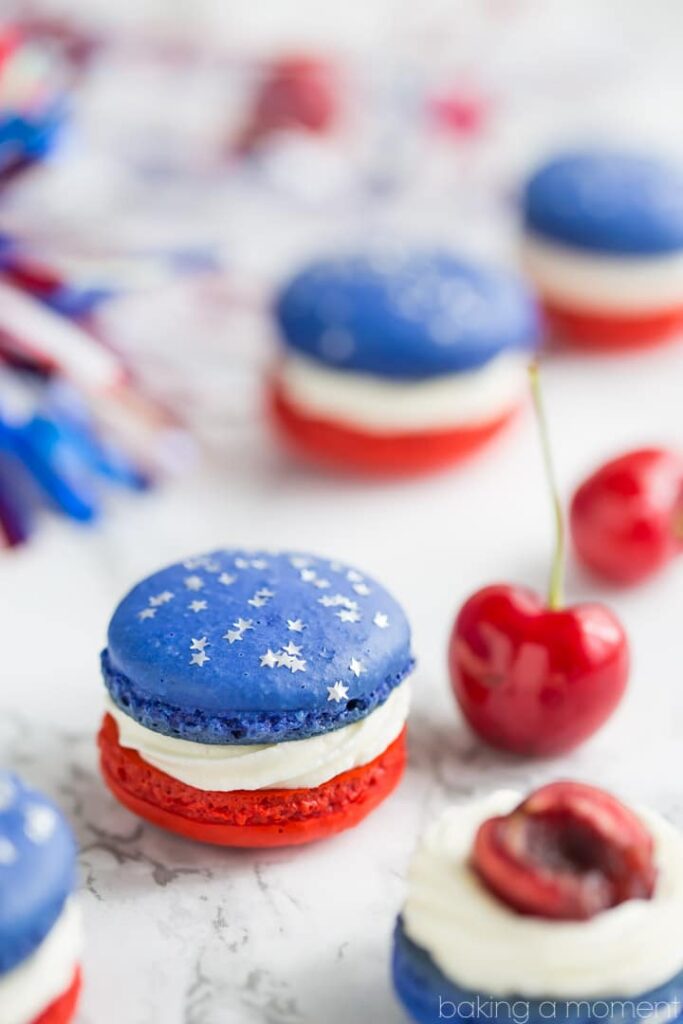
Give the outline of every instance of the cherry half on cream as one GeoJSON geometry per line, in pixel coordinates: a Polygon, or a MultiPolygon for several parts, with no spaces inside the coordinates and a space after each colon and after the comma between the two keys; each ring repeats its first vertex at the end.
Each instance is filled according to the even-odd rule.
{"type": "Polygon", "coordinates": [[[472,850],[472,867],[486,887],[498,898],[518,913],[560,920],[584,920],[631,899],[650,899],[654,891],[656,875],[652,837],[638,816],[605,791],[581,783],[561,781],[544,786],[530,795],[508,815],[490,818],[479,827],[472,850]]]}
{"type": "Polygon", "coordinates": [[[575,492],[571,505],[570,524],[574,547],[580,560],[598,576],[614,583],[634,584],[656,573],[683,550],[683,457],[676,452],[660,448],[647,448],[626,453],[605,463],[583,482],[575,492]]]}
{"type": "Polygon", "coordinates": [[[490,585],[474,593],[461,608],[452,631],[449,649],[449,666],[454,695],[472,730],[491,745],[523,756],[551,756],[570,750],[592,735],[612,714],[624,694],[630,669],[627,637],[617,617],[602,603],[584,603],[565,607],[562,598],[565,551],[564,517],[555,482],[537,367],[531,367],[531,381],[546,470],[552,493],[556,525],[556,547],[547,602],[529,589],[509,584],[490,585]]]}

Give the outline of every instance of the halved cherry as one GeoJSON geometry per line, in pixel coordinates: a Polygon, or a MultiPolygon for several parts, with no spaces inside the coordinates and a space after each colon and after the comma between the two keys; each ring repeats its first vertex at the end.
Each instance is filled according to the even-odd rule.
{"type": "Polygon", "coordinates": [[[472,866],[488,889],[518,913],[562,920],[583,920],[631,899],[649,899],[653,894],[656,878],[652,837],[638,817],[610,794],[589,785],[562,781],[545,786],[533,793],[508,815],[488,819],[478,829],[472,853],[472,866]]]}

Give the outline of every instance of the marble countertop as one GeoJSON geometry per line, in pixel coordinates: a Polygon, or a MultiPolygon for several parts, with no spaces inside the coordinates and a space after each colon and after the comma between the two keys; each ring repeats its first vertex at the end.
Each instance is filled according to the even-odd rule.
{"type": "MultiPolygon", "coordinates": [[[[683,825],[678,765],[683,734],[683,691],[681,687],[683,566],[634,592],[603,592],[571,567],[567,586],[571,600],[595,594],[617,606],[633,641],[634,665],[629,695],[609,726],[570,758],[525,764],[482,748],[461,723],[451,700],[445,668],[446,640],[455,610],[470,591],[484,583],[508,578],[544,588],[551,544],[551,519],[532,418],[527,414],[504,439],[462,469],[413,482],[365,484],[315,474],[285,462],[258,427],[238,431],[215,462],[161,492],[121,502],[100,530],[89,533],[50,523],[33,546],[1,559],[2,683],[0,690],[0,755],[7,763],[60,801],[78,833],[86,939],[84,996],[78,1024],[313,1024],[368,1020],[392,1024],[403,1019],[388,982],[392,926],[403,897],[406,866],[420,830],[445,804],[500,785],[524,787],[569,775],[610,787],[630,800],[647,802],[683,825]],[[113,604],[139,576],[181,555],[223,544],[301,547],[351,561],[381,579],[405,605],[415,629],[416,670],[408,773],[398,792],[358,829],[310,848],[273,852],[234,852],[202,847],[142,824],[111,799],[97,775],[94,739],[103,707],[97,660],[113,604]]],[[[679,345],[619,360],[550,356],[544,381],[559,475],[566,489],[600,458],[644,441],[680,443],[683,346],[679,345]]]]}

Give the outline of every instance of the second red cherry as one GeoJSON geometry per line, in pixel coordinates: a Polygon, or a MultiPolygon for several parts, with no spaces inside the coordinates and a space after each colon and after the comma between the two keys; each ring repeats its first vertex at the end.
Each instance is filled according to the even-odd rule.
{"type": "Polygon", "coordinates": [[[661,448],[647,448],[626,453],[604,464],[577,489],[571,504],[571,529],[574,546],[579,559],[597,575],[611,582],[633,584],[655,573],[683,551],[683,455],[661,448]]]}

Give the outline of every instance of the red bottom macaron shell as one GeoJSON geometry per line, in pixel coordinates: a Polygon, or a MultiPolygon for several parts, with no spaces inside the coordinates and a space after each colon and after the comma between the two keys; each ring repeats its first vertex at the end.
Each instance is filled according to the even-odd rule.
{"type": "Polygon", "coordinates": [[[511,421],[518,409],[512,408],[496,419],[468,428],[387,434],[370,433],[347,425],[312,416],[287,399],[277,384],[271,386],[269,400],[272,417],[280,433],[293,448],[316,462],[357,472],[391,476],[397,476],[430,471],[465,458],[487,442],[511,421]]]}
{"type": "Polygon", "coordinates": [[[33,1024],[68,1024],[72,1019],[76,1009],[81,989],[81,972],[79,967],[75,973],[71,986],[64,994],[50,1004],[40,1016],[34,1020],[33,1024]]]}
{"type": "Polygon", "coordinates": [[[546,301],[543,306],[544,315],[551,335],[576,347],[606,351],[615,351],[649,347],[667,340],[678,331],[683,330],[683,306],[644,315],[619,316],[613,313],[571,309],[546,301]]]}
{"type": "Polygon", "coordinates": [[[162,828],[202,842],[235,847],[271,847],[302,844],[324,838],[356,825],[391,793],[401,778],[405,764],[405,729],[387,749],[372,762],[344,773],[315,788],[220,792],[198,790],[171,777],[148,764],[135,751],[119,746],[116,722],[106,714],[98,738],[101,768],[106,783],[118,800],[132,812],[162,828]]]}

